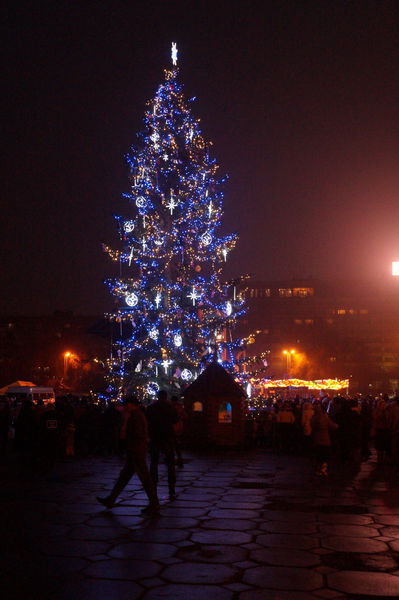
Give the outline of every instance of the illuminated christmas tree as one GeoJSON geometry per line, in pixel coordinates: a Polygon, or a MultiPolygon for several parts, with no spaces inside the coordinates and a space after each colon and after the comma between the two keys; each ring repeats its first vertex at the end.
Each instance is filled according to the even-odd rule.
{"type": "Polygon", "coordinates": [[[114,323],[113,330],[117,332],[109,367],[110,392],[116,397],[128,389],[143,398],[154,396],[160,387],[177,394],[200,373],[207,363],[217,360],[231,373],[235,368],[237,353],[245,345],[245,340],[232,340],[231,332],[237,320],[245,311],[243,298],[236,291],[236,282],[222,283],[221,270],[237,240],[236,234],[223,236],[218,233],[221,222],[224,178],[217,178],[218,167],[210,152],[212,144],[202,136],[198,119],[194,118],[178,81],[177,48],[172,44],[172,67],[165,71],[165,80],[159,87],[153,100],[148,102],[139,148],[133,148],[127,160],[130,171],[130,191],[122,196],[126,199],[126,215],[116,217],[121,241],[121,250],[104,247],[113,260],[120,263],[120,276],[106,281],[118,307],[107,317],[114,323]]]}

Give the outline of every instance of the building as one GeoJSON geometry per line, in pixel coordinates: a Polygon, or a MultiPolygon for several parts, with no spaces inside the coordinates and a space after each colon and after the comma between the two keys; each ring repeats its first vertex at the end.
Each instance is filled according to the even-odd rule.
{"type": "Polygon", "coordinates": [[[270,349],[269,363],[265,375],[271,377],[291,376],[311,379],[336,378],[351,378],[351,391],[372,392],[393,392],[399,389],[399,279],[392,278],[378,282],[298,280],[265,282],[255,282],[248,286],[244,292],[249,306],[248,314],[241,326],[245,332],[259,330],[256,342],[251,349],[251,354],[270,349]]]}
{"type": "Polygon", "coordinates": [[[71,312],[58,311],[51,315],[39,316],[0,316],[0,386],[8,383],[13,380],[22,379],[30,380],[39,385],[48,385],[55,388],[59,391],[63,389],[82,392],[101,388],[104,384],[104,361],[108,358],[110,345],[109,334],[99,335],[90,332],[94,325],[99,322],[99,317],[75,315],[71,312]]]}

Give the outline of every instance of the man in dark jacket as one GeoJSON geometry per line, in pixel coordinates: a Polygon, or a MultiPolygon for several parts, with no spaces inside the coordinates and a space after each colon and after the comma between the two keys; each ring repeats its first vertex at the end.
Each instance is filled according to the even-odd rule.
{"type": "Polygon", "coordinates": [[[151,477],[156,485],[158,481],[158,466],[160,453],[164,454],[167,465],[169,496],[172,500],[175,496],[175,483],[176,479],[174,454],[175,438],[174,424],[178,422],[179,418],[176,410],[169,400],[165,390],[158,391],[158,398],[156,402],[150,405],[147,409],[147,415],[149,427],[150,443],[150,469],[151,477]]]}
{"type": "Polygon", "coordinates": [[[112,508],[118,496],[129,482],[135,472],[138,476],[148,497],[149,503],[141,512],[149,514],[159,511],[159,503],[155,485],[151,478],[147,465],[146,460],[148,437],[147,421],[139,405],[139,401],[133,396],[129,394],[124,401],[125,405],[124,416],[121,429],[121,438],[125,440],[126,454],[126,462],[118,478],[110,495],[106,497],[97,497],[97,500],[107,508],[112,508]]]}

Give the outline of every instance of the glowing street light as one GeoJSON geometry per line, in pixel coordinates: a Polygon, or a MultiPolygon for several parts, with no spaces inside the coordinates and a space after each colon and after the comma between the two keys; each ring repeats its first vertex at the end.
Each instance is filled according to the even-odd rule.
{"type": "Polygon", "coordinates": [[[285,354],[286,360],[286,364],[287,378],[289,377],[291,369],[291,362],[293,357],[296,353],[296,350],[294,349],[289,350],[285,349],[282,352],[284,356],[285,354]]]}
{"type": "Polygon", "coordinates": [[[392,276],[399,276],[399,261],[393,261],[392,264],[392,276]]]}
{"type": "Polygon", "coordinates": [[[63,353],[63,375],[65,380],[68,371],[68,367],[71,360],[80,362],[79,357],[75,354],[73,352],[67,351],[63,353]]]}
{"type": "Polygon", "coordinates": [[[72,353],[68,351],[67,351],[63,354],[64,360],[64,365],[63,372],[64,378],[65,380],[67,370],[68,362],[69,359],[72,355],[72,353]]]}

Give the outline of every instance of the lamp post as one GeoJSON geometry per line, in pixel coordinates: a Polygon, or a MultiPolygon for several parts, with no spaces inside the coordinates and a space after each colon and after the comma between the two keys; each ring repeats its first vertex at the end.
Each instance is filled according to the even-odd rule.
{"type": "Polygon", "coordinates": [[[283,351],[283,355],[285,355],[286,359],[286,374],[287,378],[289,378],[291,370],[291,364],[293,356],[296,354],[296,350],[292,349],[290,350],[284,349],[283,351]]]}
{"type": "Polygon", "coordinates": [[[66,378],[68,363],[68,361],[72,354],[68,351],[63,354],[64,359],[63,368],[63,375],[64,379],[66,378]]]}

